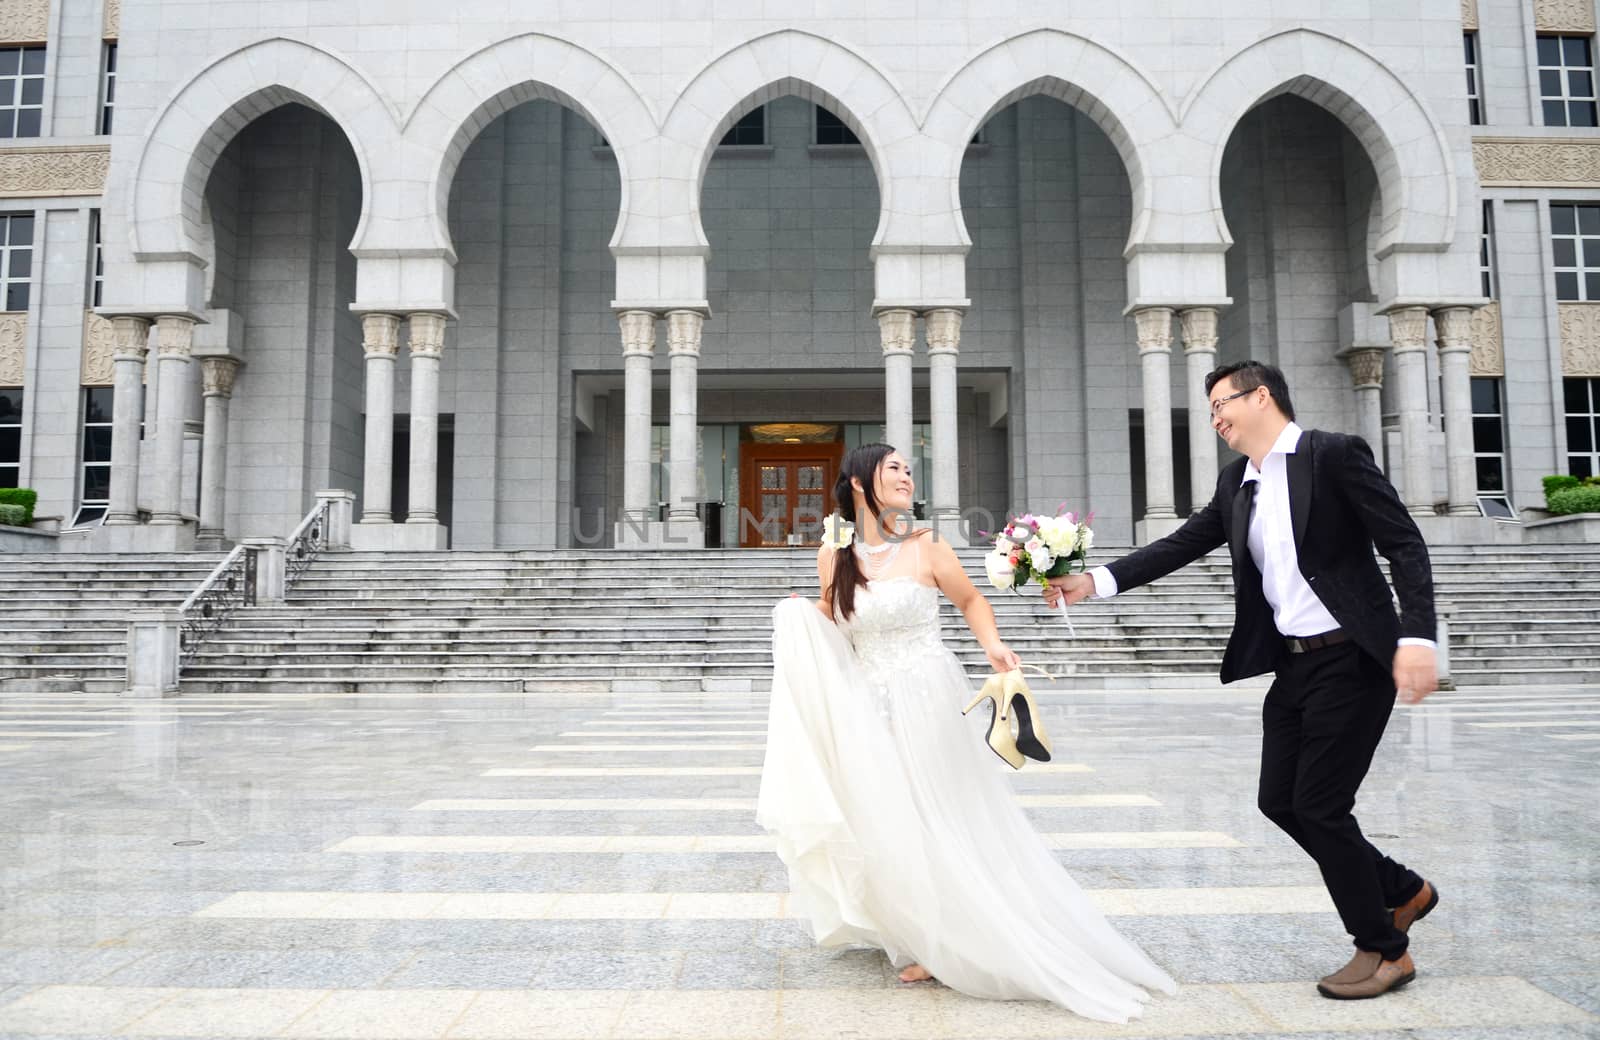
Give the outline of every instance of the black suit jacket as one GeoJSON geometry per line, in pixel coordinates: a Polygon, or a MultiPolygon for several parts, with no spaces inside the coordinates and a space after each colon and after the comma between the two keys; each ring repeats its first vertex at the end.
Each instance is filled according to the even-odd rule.
{"type": "MultiPolygon", "coordinates": [[[[1436,639],[1432,576],[1427,547],[1419,531],[1361,437],[1305,429],[1295,452],[1286,456],[1290,508],[1299,568],[1315,594],[1357,646],[1389,668],[1400,637],[1436,639]],[[1388,560],[1403,614],[1397,618],[1390,593],[1373,552],[1374,543],[1388,560]]],[[[1121,592],[1161,578],[1225,543],[1230,546],[1236,599],[1236,621],[1220,668],[1225,683],[1276,670],[1287,652],[1283,636],[1315,633],[1279,633],[1262,589],[1262,577],[1247,547],[1247,532],[1255,484],[1241,487],[1247,459],[1240,458],[1221,469],[1213,500],[1175,532],[1109,565],[1121,592]]]]}

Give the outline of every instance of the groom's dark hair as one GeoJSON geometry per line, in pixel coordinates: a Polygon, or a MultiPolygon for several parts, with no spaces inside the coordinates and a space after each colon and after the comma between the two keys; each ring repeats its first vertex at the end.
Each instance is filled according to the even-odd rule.
{"type": "Polygon", "coordinates": [[[1221,366],[1208,373],[1204,380],[1205,391],[1208,396],[1218,381],[1228,378],[1236,391],[1249,391],[1264,386],[1282,414],[1291,422],[1295,420],[1295,414],[1284,374],[1279,368],[1252,360],[1221,366]]]}

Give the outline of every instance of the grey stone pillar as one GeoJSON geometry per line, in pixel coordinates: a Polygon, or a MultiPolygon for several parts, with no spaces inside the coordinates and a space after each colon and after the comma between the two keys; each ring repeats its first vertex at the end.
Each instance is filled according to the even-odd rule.
{"type": "Polygon", "coordinates": [[[315,498],[320,502],[326,502],[328,506],[328,516],[325,537],[325,547],[330,550],[345,550],[351,548],[354,506],[356,496],[353,492],[341,489],[328,489],[316,491],[315,498]]]}
{"type": "Polygon", "coordinates": [[[958,414],[957,393],[958,356],[963,313],[954,309],[942,308],[926,312],[926,331],[929,353],[930,414],[932,466],[930,496],[932,524],[940,537],[962,544],[966,542],[960,531],[958,414]]]}
{"type": "Polygon", "coordinates": [[[114,398],[113,403],[112,460],[106,526],[138,524],[140,428],[144,397],[143,375],[150,322],[142,317],[120,316],[112,318],[114,340],[113,371],[114,398]]]}
{"type": "Polygon", "coordinates": [[[396,315],[372,313],[363,316],[363,344],[365,360],[365,432],[362,524],[387,524],[392,522],[391,507],[393,467],[394,381],[400,319],[396,315]]]}
{"type": "Polygon", "coordinates": [[[915,312],[903,309],[891,309],[879,313],[880,338],[885,370],[886,403],[885,410],[885,441],[908,457],[912,454],[912,369],[915,338],[915,312]]]}
{"type": "Polygon", "coordinates": [[[274,537],[243,539],[241,543],[256,554],[256,605],[271,604],[280,604],[285,600],[287,575],[286,538],[274,537]]]}
{"type": "Polygon", "coordinates": [[[1174,526],[1170,521],[1176,521],[1171,423],[1170,357],[1173,309],[1164,307],[1150,307],[1134,311],[1138,347],[1141,359],[1143,392],[1146,512],[1140,530],[1140,542],[1152,540],[1174,526]]]}
{"type": "Polygon", "coordinates": [[[1450,307],[1433,311],[1433,318],[1437,335],[1447,471],[1448,512],[1452,515],[1475,516],[1479,513],[1476,503],[1476,467],[1473,436],[1470,373],[1472,310],[1466,307],[1450,307]]]}
{"type": "Polygon", "coordinates": [[[618,316],[623,345],[624,367],[624,447],[623,526],[632,525],[635,530],[643,530],[643,525],[656,519],[650,498],[651,471],[652,367],[656,332],[656,315],[651,311],[628,310],[618,316]]]}
{"type": "Polygon", "coordinates": [[[670,372],[670,397],[669,518],[675,526],[697,522],[699,440],[698,435],[697,372],[704,318],[700,312],[689,310],[674,310],[667,313],[670,372]]]}
{"type": "Polygon", "coordinates": [[[201,495],[199,505],[199,536],[220,538],[224,535],[227,445],[230,401],[237,372],[241,364],[239,359],[230,355],[206,356],[201,359],[204,407],[204,420],[201,463],[201,495]]]}
{"type": "Polygon", "coordinates": [[[1389,312],[1390,332],[1395,354],[1398,407],[1402,445],[1402,498],[1409,512],[1420,516],[1434,515],[1429,444],[1429,425],[1425,356],[1428,313],[1426,307],[1406,307],[1389,312]]]}
{"type": "Polygon", "coordinates": [[[407,524],[438,525],[437,493],[439,381],[446,317],[439,313],[419,312],[409,315],[409,350],[411,361],[409,496],[407,524]]]}
{"type": "Polygon", "coordinates": [[[181,498],[182,457],[186,416],[187,392],[194,320],[188,316],[158,316],[158,387],[159,403],[151,494],[152,510],[151,525],[182,525],[181,498]]]}
{"type": "Polygon", "coordinates": [[[127,658],[123,697],[162,698],[177,695],[179,687],[179,664],[181,645],[181,615],[174,609],[136,611],[128,615],[127,658]]]}
{"type": "Polygon", "coordinates": [[[1380,347],[1357,347],[1344,352],[1342,356],[1350,370],[1356,397],[1356,431],[1370,446],[1380,467],[1384,467],[1384,452],[1381,396],[1385,349],[1380,347]]]}
{"type": "Polygon", "coordinates": [[[1216,366],[1216,349],[1218,341],[1218,313],[1216,308],[1201,307],[1182,310],[1180,320],[1186,363],[1186,382],[1189,443],[1191,512],[1198,511],[1209,502],[1218,477],[1217,437],[1211,427],[1211,417],[1204,379],[1216,366]]]}

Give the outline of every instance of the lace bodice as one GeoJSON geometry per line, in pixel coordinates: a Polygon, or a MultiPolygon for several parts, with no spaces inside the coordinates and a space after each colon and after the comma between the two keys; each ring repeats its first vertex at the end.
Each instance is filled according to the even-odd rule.
{"type": "Polygon", "coordinates": [[[845,627],[846,634],[870,678],[881,685],[889,673],[903,670],[909,662],[937,650],[941,647],[937,589],[921,582],[911,575],[877,580],[857,588],[854,601],[854,612],[845,627]]]}

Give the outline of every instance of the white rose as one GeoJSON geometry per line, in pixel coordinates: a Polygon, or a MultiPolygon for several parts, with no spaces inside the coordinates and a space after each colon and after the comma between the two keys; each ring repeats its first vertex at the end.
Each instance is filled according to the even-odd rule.
{"type": "Polygon", "coordinates": [[[1028,542],[1025,547],[1029,554],[1033,569],[1042,573],[1049,570],[1055,564],[1055,555],[1042,539],[1036,537],[1028,542]]]}
{"type": "Polygon", "coordinates": [[[854,538],[854,526],[844,520],[840,514],[834,513],[825,519],[823,541],[825,545],[838,551],[842,551],[850,547],[854,538]]]}
{"type": "Polygon", "coordinates": [[[1080,548],[1086,553],[1093,545],[1093,532],[1087,523],[1079,524],[1078,533],[1078,543],[1080,548]]]}
{"type": "Polygon", "coordinates": [[[1003,556],[1008,556],[1015,546],[1013,542],[1002,536],[997,538],[995,543],[994,552],[1003,556]]]}
{"type": "Polygon", "coordinates": [[[1040,535],[1056,556],[1071,554],[1076,546],[1077,533],[1075,525],[1067,524],[1064,518],[1057,517],[1040,521],[1040,535]]]}
{"type": "Polygon", "coordinates": [[[990,582],[994,587],[1004,589],[1012,587],[1014,580],[1015,570],[1005,553],[994,552],[985,556],[985,566],[990,582]]]}

